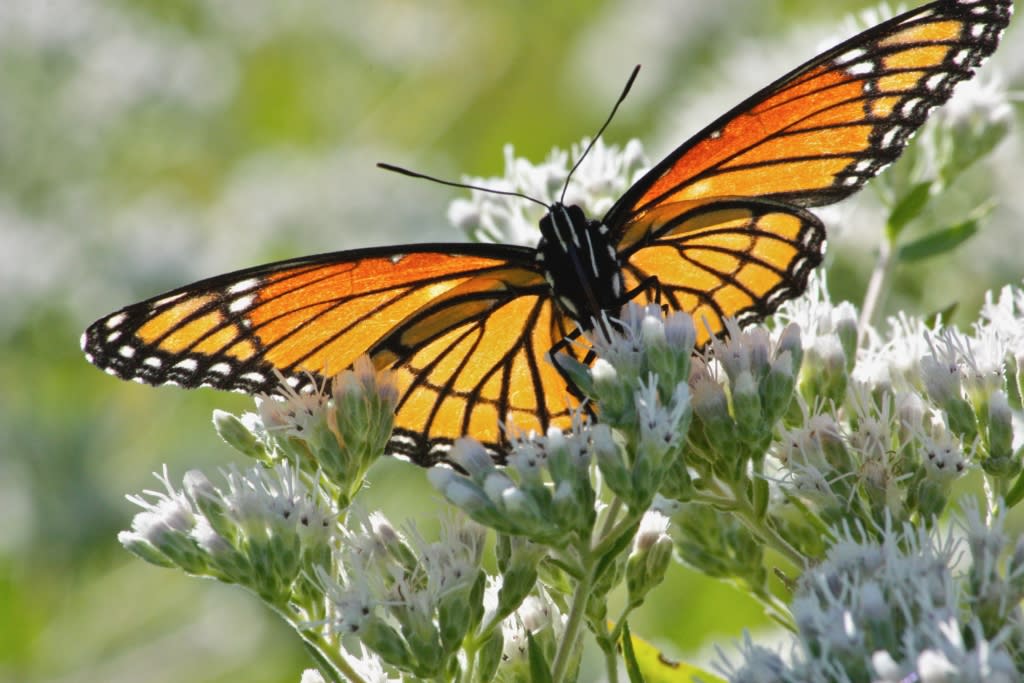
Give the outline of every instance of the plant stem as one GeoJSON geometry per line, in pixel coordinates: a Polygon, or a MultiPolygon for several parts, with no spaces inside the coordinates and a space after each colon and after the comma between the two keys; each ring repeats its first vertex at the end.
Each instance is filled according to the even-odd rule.
{"type": "Polygon", "coordinates": [[[293,620],[281,609],[271,604],[271,607],[299,634],[311,655],[321,668],[321,672],[336,683],[367,683],[364,679],[357,673],[347,661],[340,646],[334,647],[324,639],[321,634],[304,628],[293,620]]]}
{"type": "Polygon", "coordinates": [[[762,520],[757,518],[752,507],[745,500],[735,511],[739,520],[756,536],[767,542],[771,547],[784,556],[797,567],[802,568],[806,567],[806,558],[795,548],[766,520],[762,520]]]}
{"type": "Polygon", "coordinates": [[[617,542],[621,534],[632,529],[636,524],[642,515],[636,515],[631,513],[624,518],[612,529],[606,533],[594,549],[594,554],[600,557],[607,553],[610,547],[617,542]]]}
{"type": "Polygon", "coordinates": [[[475,641],[470,644],[467,638],[462,645],[466,655],[466,670],[460,678],[466,681],[473,681],[475,676],[475,667],[478,649],[475,641]]]}
{"type": "Polygon", "coordinates": [[[865,332],[877,316],[888,287],[888,282],[891,276],[894,265],[893,252],[893,247],[887,236],[883,236],[879,250],[879,255],[869,281],[862,307],[860,319],[858,323],[859,334],[858,343],[861,341],[865,332]]]}
{"type": "Polygon", "coordinates": [[[617,649],[613,646],[603,651],[604,652],[607,676],[608,683],[617,683],[618,677],[618,658],[616,654],[617,649]]]}
{"type": "Polygon", "coordinates": [[[619,511],[622,506],[622,500],[617,496],[615,496],[607,508],[606,515],[604,520],[603,527],[600,532],[599,539],[602,539],[607,536],[614,523],[619,511]]]}
{"type": "Polygon", "coordinates": [[[552,683],[558,683],[564,679],[572,652],[575,647],[576,642],[590,596],[593,579],[593,555],[587,558],[587,570],[579,581],[572,597],[572,604],[564,632],[552,665],[552,683]]]}
{"type": "Polygon", "coordinates": [[[708,503],[720,506],[724,503],[743,525],[752,533],[785,557],[797,567],[802,568],[806,566],[806,558],[795,548],[771,525],[769,521],[759,519],[750,503],[739,491],[732,489],[716,479],[709,482],[709,489],[714,489],[714,494],[696,497],[695,501],[708,503]]]}

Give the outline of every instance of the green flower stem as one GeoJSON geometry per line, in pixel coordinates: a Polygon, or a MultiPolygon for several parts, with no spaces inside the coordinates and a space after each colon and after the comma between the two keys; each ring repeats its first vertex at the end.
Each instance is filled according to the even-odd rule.
{"type": "Polygon", "coordinates": [[[600,534],[592,551],[592,556],[601,557],[609,551],[619,539],[622,534],[633,530],[633,528],[643,515],[643,511],[632,511],[616,523],[616,518],[624,505],[621,499],[616,496],[609,504],[600,534]]]}
{"type": "Polygon", "coordinates": [[[635,530],[636,525],[642,516],[642,514],[629,514],[617,524],[607,535],[602,538],[594,549],[594,554],[599,557],[607,553],[619,540],[623,533],[628,533],[635,530]]]}
{"type": "Polygon", "coordinates": [[[620,510],[623,505],[622,500],[616,495],[609,504],[606,514],[603,526],[600,533],[600,537],[605,537],[609,533],[620,510]]]}
{"type": "MultiPolygon", "coordinates": [[[[622,534],[631,532],[642,516],[642,512],[629,511],[622,519],[616,520],[624,506],[621,499],[616,496],[609,504],[596,545],[589,552],[581,553],[580,563],[584,569],[578,577],[566,626],[552,666],[552,680],[556,683],[562,680],[566,672],[572,652],[575,647],[580,627],[583,622],[587,605],[595,578],[594,572],[600,560],[621,538],[622,534]]],[[[613,683],[617,680],[617,659],[615,648],[605,649],[608,680],[613,683]]]]}
{"type": "Polygon", "coordinates": [[[572,605],[563,635],[553,662],[551,673],[553,683],[558,683],[563,680],[582,624],[593,583],[594,556],[592,553],[587,559],[588,568],[583,577],[578,583],[572,598],[572,605]]]}
{"type": "Polygon", "coordinates": [[[807,563],[806,558],[794,547],[765,519],[759,518],[749,500],[737,488],[732,488],[717,480],[708,481],[709,487],[717,490],[717,495],[700,494],[694,498],[694,502],[698,502],[713,505],[719,508],[725,508],[734,513],[739,521],[752,533],[785,557],[797,567],[804,568],[807,563]]]}
{"type": "Polygon", "coordinates": [[[616,620],[613,627],[609,633],[608,638],[613,645],[618,642],[622,635],[623,628],[626,622],[627,617],[633,611],[633,606],[626,604],[623,608],[619,616],[616,620]]]}
{"type": "Polygon", "coordinates": [[[343,656],[340,644],[336,646],[326,640],[320,633],[304,628],[290,617],[278,606],[270,605],[301,637],[307,649],[320,666],[321,673],[327,676],[335,683],[367,683],[352,667],[343,656]]]}
{"type": "Polygon", "coordinates": [[[764,607],[766,615],[780,626],[793,633],[798,633],[797,627],[793,619],[792,613],[786,602],[771,593],[760,588],[751,589],[751,595],[764,607]]]}
{"type": "Polygon", "coordinates": [[[858,344],[863,340],[863,335],[872,324],[879,311],[895,266],[895,261],[893,257],[893,245],[886,234],[882,239],[879,249],[879,254],[869,281],[862,306],[860,319],[858,323],[859,335],[858,344]]]}
{"type": "Polygon", "coordinates": [[[340,647],[330,647],[323,637],[318,634],[311,636],[303,632],[303,638],[310,650],[321,655],[330,675],[340,683],[347,681],[351,683],[366,683],[364,679],[352,668],[340,651],[340,647]],[[333,651],[336,655],[332,656],[327,654],[333,651]],[[339,673],[345,678],[336,678],[339,673]]]}
{"type": "Polygon", "coordinates": [[[470,681],[475,680],[475,665],[479,648],[476,640],[470,637],[463,639],[463,644],[462,648],[466,656],[466,668],[461,680],[470,681]]]}
{"type": "Polygon", "coordinates": [[[1013,481],[1004,476],[996,476],[998,477],[987,476],[985,478],[992,489],[992,499],[1001,502],[1006,500],[1013,481]]]}
{"type": "Polygon", "coordinates": [[[616,649],[613,642],[613,646],[608,648],[603,649],[606,667],[607,677],[608,683],[617,683],[618,667],[619,662],[616,649]]]}

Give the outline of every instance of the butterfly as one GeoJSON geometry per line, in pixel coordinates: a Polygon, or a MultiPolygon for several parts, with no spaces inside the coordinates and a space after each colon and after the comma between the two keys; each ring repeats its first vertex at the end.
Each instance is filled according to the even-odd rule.
{"type": "Polygon", "coordinates": [[[1012,12],[1012,0],[938,0],[881,23],[821,54],[746,99],[668,155],[625,192],[601,220],[589,219],[579,207],[554,202],[541,222],[537,247],[495,244],[421,244],[343,251],[272,263],[203,280],[122,309],[93,323],[81,337],[86,359],[112,375],[154,385],[206,386],[249,393],[273,392],[282,380],[295,390],[307,389],[368,353],[376,367],[393,370],[400,396],[388,451],[427,466],[443,460],[454,439],[467,434],[481,441],[498,459],[508,446],[503,424],[540,431],[569,424],[581,398],[548,356],[556,346],[587,361],[579,347],[563,341],[593,326],[596,315],[617,311],[626,301],[657,302],[668,309],[688,312],[700,323],[699,345],[723,331],[723,317],[734,316],[742,325],[758,321],[804,290],[809,273],[822,261],[826,233],[820,220],[806,209],[845,199],[900,155],[910,136],[936,107],[994,51],[1012,12]]]}

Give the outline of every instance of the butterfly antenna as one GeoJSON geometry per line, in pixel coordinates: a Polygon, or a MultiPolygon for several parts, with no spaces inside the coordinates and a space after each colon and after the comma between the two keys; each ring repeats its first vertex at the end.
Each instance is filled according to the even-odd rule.
{"type": "Polygon", "coordinates": [[[565,195],[570,179],[614,117],[618,108],[624,100],[629,92],[637,76],[641,65],[637,65],[633,70],[607,118],[595,135],[592,138],[584,150],[570,170],[567,176],[558,202],[563,204],[565,195]]]}
{"type": "Polygon", "coordinates": [[[549,208],[547,204],[535,198],[522,193],[511,191],[505,191],[459,182],[442,179],[383,162],[378,162],[377,166],[382,169],[394,172],[411,177],[427,180],[440,184],[465,189],[476,190],[492,194],[511,196],[521,198],[538,204],[547,210],[549,208]]]}

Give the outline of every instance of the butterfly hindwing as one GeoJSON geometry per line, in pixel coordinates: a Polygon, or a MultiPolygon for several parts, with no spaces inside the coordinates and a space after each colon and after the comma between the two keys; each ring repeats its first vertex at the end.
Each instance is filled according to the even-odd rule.
{"type": "Polygon", "coordinates": [[[653,278],[657,280],[659,301],[670,309],[686,311],[694,317],[698,331],[698,345],[703,345],[710,337],[723,331],[723,317],[732,316],[744,325],[760,320],[773,312],[781,302],[802,293],[810,273],[822,260],[825,232],[821,221],[806,210],[769,199],[737,197],[669,204],[647,212],[641,220],[632,223],[620,251],[626,259],[624,269],[628,288],[653,278]]]}
{"type": "Polygon", "coordinates": [[[604,223],[614,230],[627,230],[628,223],[650,210],[669,203],[729,196],[769,197],[802,206],[831,204],[853,193],[901,153],[911,134],[924,122],[930,110],[948,100],[956,83],[967,79],[994,50],[1012,12],[1012,0],[939,0],[884,22],[827,51],[757,93],[683,144],[636,183],[608,213],[604,223]]]}
{"type": "MultiPolygon", "coordinates": [[[[547,357],[554,344],[574,331],[575,323],[561,313],[547,293],[523,293],[503,299],[484,315],[461,315],[454,309],[445,317],[461,321],[442,334],[408,348],[406,360],[397,366],[396,377],[400,393],[393,447],[396,452],[412,457],[421,464],[432,464],[443,457],[452,440],[470,433],[500,460],[508,444],[502,425],[513,433],[534,431],[543,434],[550,425],[567,426],[579,401],[567,389],[566,381],[547,357]]],[[[415,319],[403,334],[419,336],[415,319]]]]}

